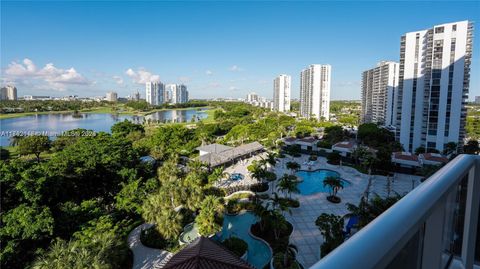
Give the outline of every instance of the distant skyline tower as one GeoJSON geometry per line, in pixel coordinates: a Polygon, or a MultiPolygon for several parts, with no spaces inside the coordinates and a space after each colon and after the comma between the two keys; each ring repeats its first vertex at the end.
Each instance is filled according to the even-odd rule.
{"type": "Polygon", "coordinates": [[[329,65],[312,64],[305,69],[301,71],[300,78],[300,115],[307,118],[314,117],[320,120],[320,119],[329,120],[330,91],[331,83],[331,66],[329,65]]]}
{"type": "Polygon", "coordinates": [[[273,91],[273,110],[281,112],[285,112],[290,111],[291,88],[291,76],[283,74],[275,78],[273,82],[274,82],[273,91]]]}
{"type": "Polygon", "coordinates": [[[172,104],[187,103],[189,99],[189,95],[188,93],[187,86],[183,84],[167,84],[166,87],[166,94],[169,98],[169,102],[172,104]]]}
{"type": "Polygon", "coordinates": [[[382,61],[378,63],[376,67],[363,72],[362,75],[362,104],[361,123],[376,123],[387,126],[394,125],[396,116],[395,95],[398,85],[398,80],[399,64],[391,61],[382,61]]]}
{"type": "Polygon", "coordinates": [[[261,101],[259,99],[259,95],[254,92],[249,92],[251,93],[248,93],[246,98],[246,102],[251,103],[257,102],[261,101]]]}
{"type": "Polygon", "coordinates": [[[106,93],[106,101],[113,102],[117,102],[118,98],[118,94],[116,92],[112,91],[106,93]]]}
{"type": "Polygon", "coordinates": [[[396,133],[397,138],[403,146],[406,151],[412,152],[421,147],[442,151],[448,142],[456,142],[461,149],[465,135],[466,108],[465,103],[468,96],[469,89],[470,67],[472,50],[473,24],[467,20],[437,25],[429,29],[407,33],[401,37],[398,98],[396,121],[397,128],[396,133]]]}
{"type": "Polygon", "coordinates": [[[17,89],[15,86],[11,85],[7,85],[7,86],[1,88],[0,91],[0,100],[17,100],[17,89]]]}
{"type": "Polygon", "coordinates": [[[140,93],[137,89],[136,93],[135,91],[132,97],[134,101],[139,101],[141,97],[140,94],[140,93]]]}
{"type": "Polygon", "coordinates": [[[147,82],[146,85],[146,100],[149,104],[154,105],[162,105],[164,102],[164,95],[165,87],[163,83],[159,82],[147,82]]]}

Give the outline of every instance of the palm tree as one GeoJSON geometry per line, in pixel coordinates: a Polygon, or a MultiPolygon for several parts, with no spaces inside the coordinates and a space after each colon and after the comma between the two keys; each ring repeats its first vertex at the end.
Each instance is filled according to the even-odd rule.
{"type": "Polygon", "coordinates": [[[253,161],[247,168],[247,169],[250,173],[252,178],[254,178],[260,181],[265,177],[266,171],[259,162],[255,161],[253,161]]]}
{"type": "Polygon", "coordinates": [[[271,213],[271,211],[270,211],[262,205],[262,201],[257,199],[254,208],[253,213],[260,218],[259,225],[260,223],[260,229],[263,233],[265,226],[265,220],[268,219],[268,218],[271,213]]]}
{"type": "Polygon", "coordinates": [[[191,172],[192,171],[198,173],[200,173],[204,171],[202,170],[206,167],[204,163],[198,160],[191,160],[190,162],[189,160],[188,166],[191,172]]]}
{"type": "MultiPolygon", "coordinates": [[[[155,194],[149,195],[147,199],[144,203],[142,207],[142,216],[146,222],[156,224],[156,229],[161,235],[167,239],[174,239],[181,232],[182,228],[182,215],[174,210],[175,206],[171,204],[171,196],[165,195],[170,191],[162,188],[162,190],[155,194]]],[[[180,187],[179,189],[184,189],[180,187]]]]}
{"type": "Polygon", "coordinates": [[[289,194],[289,198],[291,199],[291,194],[294,193],[300,193],[300,191],[298,187],[298,183],[297,178],[295,175],[291,175],[283,174],[285,175],[281,177],[277,187],[278,190],[289,194]]]}
{"type": "Polygon", "coordinates": [[[212,184],[219,180],[223,178],[225,178],[229,177],[229,173],[225,172],[222,167],[216,167],[208,177],[209,184],[212,184]]]}
{"type": "Polygon", "coordinates": [[[159,215],[157,215],[155,224],[156,224],[155,228],[165,239],[172,240],[177,238],[183,229],[182,224],[183,217],[180,212],[178,212],[172,209],[162,209],[159,215]]]}
{"type": "Polygon", "coordinates": [[[195,220],[198,226],[199,233],[202,235],[210,235],[215,233],[221,230],[221,226],[216,222],[217,218],[223,211],[224,207],[222,203],[218,197],[212,195],[208,195],[202,202],[200,207],[200,211],[198,215],[195,220]]]}
{"type": "Polygon", "coordinates": [[[324,187],[329,187],[329,190],[330,196],[326,198],[330,201],[340,202],[340,198],[336,196],[337,193],[339,189],[343,189],[344,185],[342,181],[337,177],[329,176],[324,179],[323,184],[324,187]]]}
{"type": "Polygon", "coordinates": [[[299,170],[301,168],[300,164],[299,164],[296,162],[287,162],[286,164],[286,168],[292,171],[292,174],[299,170]]]}
{"type": "Polygon", "coordinates": [[[274,152],[270,152],[267,154],[266,161],[266,162],[272,166],[275,166],[276,162],[276,160],[277,154],[274,152]]]}
{"type": "Polygon", "coordinates": [[[270,218],[269,217],[270,224],[273,230],[275,239],[278,240],[282,231],[288,228],[287,223],[283,215],[276,211],[272,211],[270,218]]]}

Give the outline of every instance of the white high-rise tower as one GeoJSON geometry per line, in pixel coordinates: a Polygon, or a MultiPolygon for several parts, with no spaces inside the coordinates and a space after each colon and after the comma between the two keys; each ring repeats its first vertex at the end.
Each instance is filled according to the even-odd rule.
{"type": "Polygon", "coordinates": [[[331,83],[331,65],[326,65],[313,64],[301,71],[300,80],[300,112],[301,116],[309,118],[312,117],[319,119],[329,120],[330,89],[331,83]]]}
{"type": "Polygon", "coordinates": [[[159,82],[147,82],[146,85],[146,100],[149,104],[154,105],[162,105],[164,102],[164,94],[165,88],[163,83],[159,82]]]}
{"type": "Polygon", "coordinates": [[[465,128],[466,112],[465,103],[468,96],[471,58],[472,50],[473,24],[467,20],[451,23],[437,25],[429,29],[408,33],[401,37],[400,65],[397,112],[396,120],[397,128],[396,136],[406,151],[412,152],[421,147],[442,151],[446,143],[455,142],[461,148],[465,135],[465,128]]]}
{"type": "Polygon", "coordinates": [[[396,116],[395,96],[398,86],[398,81],[399,63],[388,61],[383,61],[378,63],[376,67],[362,73],[362,108],[361,119],[362,123],[376,123],[387,126],[394,125],[396,116]]]}
{"type": "Polygon", "coordinates": [[[274,81],[273,106],[273,110],[284,112],[290,111],[291,84],[291,76],[282,74],[275,78],[274,81]]]}

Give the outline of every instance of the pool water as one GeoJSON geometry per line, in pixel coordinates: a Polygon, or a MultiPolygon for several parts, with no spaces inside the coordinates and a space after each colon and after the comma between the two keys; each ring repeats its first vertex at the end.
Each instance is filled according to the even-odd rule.
{"type": "Polygon", "coordinates": [[[199,237],[199,234],[197,225],[194,223],[190,223],[184,227],[184,231],[181,233],[180,238],[180,242],[183,244],[188,244],[195,240],[195,239],[199,237]]]}
{"type": "Polygon", "coordinates": [[[241,180],[245,177],[241,174],[239,173],[234,173],[232,174],[231,174],[230,178],[235,181],[237,180],[241,180]]]}
{"type": "Polygon", "coordinates": [[[252,212],[247,212],[234,216],[230,215],[224,215],[223,227],[221,235],[219,239],[222,241],[229,237],[234,236],[239,238],[245,241],[248,245],[248,250],[247,261],[256,268],[261,269],[268,263],[272,257],[271,251],[269,247],[265,242],[258,240],[254,238],[249,234],[250,226],[258,221],[258,217],[256,217],[252,212]]]}
{"type": "MultiPolygon", "coordinates": [[[[330,189],[327,185],[324,188],[323,182],[325,178],[330,176],[339,177],[339,173],[334,171],[321,169],[322,170],[310,171],[300,171],[296,173],[299,178],[303,180],[298,186],[299,190],[302,195],[308,195],[316,193],[321,192],[329,193],[330,189]]],[[[344,188],[351,184],[347,181],[343,180],[344,188]]]]}

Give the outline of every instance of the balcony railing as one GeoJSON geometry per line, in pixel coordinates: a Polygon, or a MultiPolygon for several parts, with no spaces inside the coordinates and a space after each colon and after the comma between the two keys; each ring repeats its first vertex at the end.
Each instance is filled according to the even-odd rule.
{"type": "Polygon", "coordinates": [[[475,247],[479,248],[477,241],[478,223],[480,199],[480,156],[468,155],[460,155],[450,162],[369,224],[325,257],[312,266],[311,269],[348,268],[368,269],[375,268],[423,268],[427,269],[480,268],[478,264],[474,265],[478,260],[478,250],[475,258],[475,247]]]}

